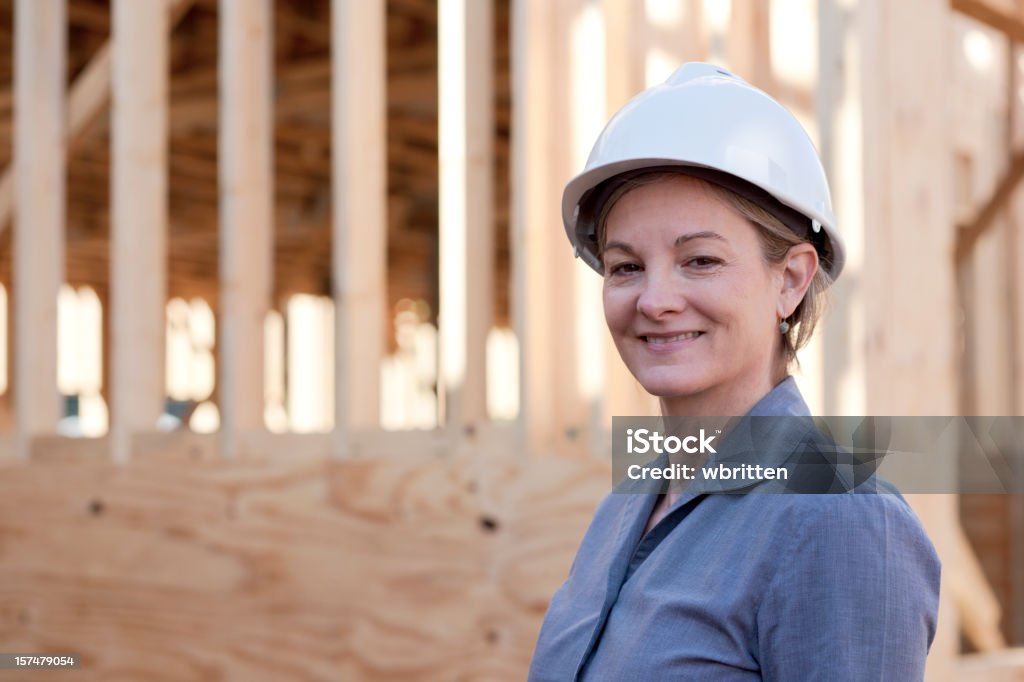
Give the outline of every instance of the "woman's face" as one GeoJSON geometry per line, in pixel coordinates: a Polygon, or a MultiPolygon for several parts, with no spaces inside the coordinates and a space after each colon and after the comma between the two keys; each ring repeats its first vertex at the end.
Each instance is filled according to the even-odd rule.
{"type": "Polygon", "coordinates": [[[784,295],[784,267],[771,267],[764,260],[756,228],[698,181],[680,174],[633,189],[619,199],[608,214],[603,258],[605,267],[603,298],[606,320],[618,351],[631,372],[649,393],[660,397],[664,414],[743,414],[781,378],[785,370],[778,327],[784,295]]]}

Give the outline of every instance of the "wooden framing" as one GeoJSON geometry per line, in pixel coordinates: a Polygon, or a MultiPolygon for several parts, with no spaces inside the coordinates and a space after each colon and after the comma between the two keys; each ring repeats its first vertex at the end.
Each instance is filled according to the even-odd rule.
{"type": "MultiPolygon", "coordinates": [[[[962,268],[978,240],[990,226],[998,213],[1006,207],[1011,197],[1024,177],[1024,152],[1018,151],[1010,155],[1007,171],[996,188],[972,220],[958,227],[956,243],[954,251],[954,263],[957,268],[962,268]]],[[[1024,43],[1024,20],[1003,12],[980,0],[951,0],[951,9],[1002,32],[1011,42],[1024,43]]],[[[1011,91],[1011,104],[1015,94],[1011,91]]]]}
{"type": "Polygon", "coordinates": [[[15,178],[17,200],[20,206],[14,242],[15,261],[13,301],[15,327],[13,381],[15,401],[16,451],[20,457],[28,457],[33,436],[54,432],[61,412],[57,383],[57,295],[64,276],[65,165],[64,120],[66,33],[66,0],[18,0],[15,13],[15,95],[16,99],[15,178]]]}
{"type": "Polygon", "coordinates": [[[580,441],[579,399],[571,350],[577,339],[570,303],[574,295],[568,270],[567,247],[557,211],[560,186],[568,172],[566,161],[566,138],[558,135],[567,114],[565,66],[568,54],[560,37],[569,3],[551,3],[546,0],[523,0],[512,5],[512,52],[520,57],[513,61],[512,85],[513,103],[511,240],[513,326],[520,343],[520,425],[525,452],[536,455],[563,452],[580,441]]]}
{"type": "Polygon", "coordinates": [[[13,398],[13,376],[14,360],[15,330],[14,302],[11,289],[7,289],[4,293],[3,319],[5,326],[3,339],[4,343],[3,353],[0,357],[5,363],[5,389],[0,398],[0,433],[12,433],[16,432],[15,406],[13,398]]]}
{"type": "MultiPolygon", "coordinates": [[[[67,93],[67,128],[66,135],[68,148],[72,147],[99,112],[108,102],[110,92],[111,56],[110,44],[106,43],[96,54],[82,73],[78,75],[67,93]]],[[[8,167],[0,178],[0,234],[6,229],[13,211],[12,169],[8,167]]]]}
{"type": "Polygon", "coordinates": [[[346,452],[354,428],[374,428],[379,424],[380,370],[387,321],[386,300],[386,261],[385,78],[385,9],[383,0],[334,0],[331,7],[332,45],[332,185],[334,213],[332,220],[332,291],[335,303],[335,417],[336,449],[339,455],[346,452]]]}
{"type": "Polygon", "coordinates": [[[220,429],[225,457],[237,455],[242,433],[264,430],[264,320],[271,307],[272,280],[274,195],[273,176],[273,135],[272,0],[220,0],[220,59],[219,80],[220,102],[219,148],[220,234],[220,300],[218,345],[220,429]]]}
{"type": "Polygon", "coordinates": [[[1019,671],[1024,670],[1024,650],[1017,648],[1000,651],[966,655],[961,657],[957,667],[957,682],[1017,682],[1021,679],[1019,671]]]}
{"type": "Polygon", "coordinates": [[[999,213],[1005,210],[1012,196],[1024,178],[1024,152],[1016,152],[1011,155],[1008,169],[993,192],[970,222],[958,226],[956,243],[953,254],[954,265],[958,268],[963,267],[978,241],[989,228],[999,213]]]}
{"type": "MultiPolygon", "coordinates": [[[[861,311],[867,345],[865,397],[867,414],[956,414],[958,390],[954,318],[955,282],[952,268],[937,270],[935,263],[948,263],[954,240],[947,143],[952,128],[947,68],[933,56],[947,51],[950,14],[945,4],[931,0],[894,3],[882,0],[859,3],[856,20],[860,31],[861,113],[865,145],[861,170],[864,192],[862,294],[865,304],[861,311]],[[893,291],[919,291],[920,282],[928,282],[927,307],[915,296],[892,296],[893,291]],[[909,326],[918,332],[912,336],[902,333],[909,326]],[[897,76],[913,72],[913,79],[897,76]]],[[[950,680],[959,647],[959,623],[952,589],[954,576],[965,572],[949,567],[959,559],[957,500],[955,495],[908,496],[945,564],[939,627],[930,655],[926,680],[950,680]]]]}
{"type": "Polygon", "coordinates": [[[115,0],[112,7],[113,75],[112,79],[111,194],[111,408],[111,445],[115,461],[124,461],[130,457],[132,434],[153,429],[164,407],[164,354],[166,283],[167,175],[168,5],[166,0],[115,0]]]}
{"type": "Polygon", "coordinates": [[[738,2],[733,5],[730,17],[730,38],[728,42],[729,67],[736,73],[740,74],[749,82],[757,87],[770,91],[774,91],[771,59],[770,28],[771,4],[770,0],[762,0],[755,2],[738,2]]]}
{"type": "MultiPolygon", "coordinates": [[[[1011,407],[1014,414],[1024,414],[1024,357],[1012,350],[1021,348],[1024,343],[1024,217],[1024,197],[1019,194],[1010,201],[1007,218],[1011,221],[1007,252],[1007,269],[1010,279],[1009,311],[1010,343],[1013,371],[1009,378],[1014,401],[1011,407]]],[[[1024,531],[1024,499],[1018,496],[1010,499],[1009,522],[1010,535],[1009,562],[1011,569],[1010,590],[1014,597],[1010,619],[1009,636],[1018,643],[1024,638],[1024,531]]],[[[1024,131],[1016,122],[1022,110],[1019,101],[1011,109],[1009,138],[1014,142],[1024,135],[1024,131]]],[[[1017,77],[1009,79],[1008,93],[1015,93],[1023,79],[1017,77]]],[[[1012,59],[1024,51],[1021,47],[1009,51],[1008,60],[1012,59]]],[[[1017,482],[1024,490],[1024,471],[1018,471],[1017,482]]]]}
{"type": "Polygon", "coordinates": [[[439,0],[439,165],[440,175],[439,266],[440,288],[439,335],[441,358],[439,393],[442,397],[446,424],[456,429],[470,428],[487,418],[486,383],[486,341],[493,317],[494,286],[493,147],[493,14],[492,0],[439,0]]]}
{"type": "Polygon", "coordinates": [[[943,64],[929,56],[945,50],[950,16],[946,7],[931,0],[896,3],[874,0],[859,11],[858,22],[863,16],[861,68],[869,76],[862,83],[863,138],[870,146],[863,160],[865,251],[864,291],[873,308],[867,312],[867,337],[876,351],[874,365],[868,364],[867,408],[873,413],[955,414],[957,386],[953,335],[947,325],[951,317],[933,312],[952,310],[955,285],[952,269],[939,274],[934,264],[947,261],[953,247],[952,208],[946,141],[952,128],[949,107],[948,74],[943,64]],[[929,305],[926,313],[914,297],[893,297],[890,292],[929,281],[929,305]],[[930,331],[908,339],[899,331],[912,323],[919,331],[926,322],[935,326],[930,331]],[[913,68],[914,78],[881,77],[877,74],[906,73],[913,68]],[[922,378],[927,377],[930,389],[922,390],[922,378]]]}
{"type": "MultiPolygon", "coordinates": [[[[1024,154],[1021,150],[1018,127],[1019,83],[1017,61],[1024,38],[1024,15],[1009,13],[987,2],[972,0],[951,0],[952,9],[1003,34],[1007,40],[1005,81],[1006,125],[1003,148],[995,150],[986,163],[1007,159],[1000,178],[971,217],[957,225],[952,261],[958,281],[957,308],[964,311],[965,352],[960,369],[963,383],[960,394],[960,413],[1020,413],[1020,385],[1021,365],[1018,350],[1024,323],[1020,303],[1020,229],[1019,212],[1022,206],[1019,189],[1024,173],[1024,154]]],[[[1000,534],[1008,544],[1001,569],[989,573],[1002,597],[1012,596],[1008,614],[1003,615],[1005,632],[1018,639],[1024,630],[1024,565],[1020,564],[1024,553],[1020,530],[1024,525],[1024,506],[1015,496],[997,500],[980,497],[963,501],[961,513],[969,529],[975,530],[974,539],[984,547],[1000,534]],[[1002,525],[992,519],[1000,516],[1010,527],[1002,534],[984,530],[1002,525]]],[[[964,631],[973,644],[983,651],[1005,646],[997,601],[986,583],[987,599],[996,602],[995,614],[985,623],[977,614],[965,613],[964,631]]],[[[987,600],[973,595],[961,607],[972,612],[987,600]]]]}
{"type": "Polygon", "coordinates": [[[646,42],[642,38],[647,32],[644,8],[642,4],[628,0],[602,0],[601,4],[604,26],[605,47],[604,54],[605,91],[606,99],[605,112],[609,118],[634,95],[643,90],[645,85],[645,72],[646,42]]]}
{"type": "Polygon", "coordinates": [[[1024,42],[1024,21],[1019,16],[1014,16],[994,7],[992,3],[979,0],[950,0],[950,7],[956,11],[1002,32],[1013,41],[1024,42]]]}
{"type": "MultiPolygon", "coordinates": [[[[111,44],[109,40],[98,49],[85,67],[76,77],[68,90],[66,98],[67,117],[66,124],[66,151],[70,152],[83,138],[96,122],[100,114],[109,103],[111,84],[112,65],[111,44]]],[[[8,167],[0,177],[0,235],[7,229],[13,210],[13,167],[8,167]]],[[[182,18],[194,0],[170,0],[171,28],[182,18]]],[[[84,6],[74,5],[69,9],[72,13],[83,11],[84,6]]]]}

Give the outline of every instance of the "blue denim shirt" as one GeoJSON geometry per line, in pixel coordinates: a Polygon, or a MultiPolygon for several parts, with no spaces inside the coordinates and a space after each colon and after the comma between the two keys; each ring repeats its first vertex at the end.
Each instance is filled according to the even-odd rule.
{"type": "MultiPolygon", "coordinates": [[[[567,579],[553,597],[540,633],[529,674],[531,682],[579,680],[709,680],[722,681],[887,680],[903,682],[923,679],[926,654],[936,631],[940,561],[914,513],[899,494],[858,494],[856,489],[844,494],[700,494],[699,490],[684,492],[646,538],[643,533],[657,496],[653,494],[610,494],[600,505],[578,551],[567,579]],[[681,519],[658,542],[659,527],[678,514],[681,519]]],[[[750,416],[807,416],[808,410],[792,378],[786,378],[749,411],[750,416]]]]}

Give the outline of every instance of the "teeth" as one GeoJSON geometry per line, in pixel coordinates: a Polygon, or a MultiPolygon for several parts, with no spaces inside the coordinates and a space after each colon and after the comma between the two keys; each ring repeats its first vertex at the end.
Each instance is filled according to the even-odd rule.
{"type": "Polygon", "coordinates": [[[655,344],[660,344],[695,338],[701,333],[699,332],[690,332],[671,337],[652,337],[650,336],[646,337],[648,343],[655,344]]]}

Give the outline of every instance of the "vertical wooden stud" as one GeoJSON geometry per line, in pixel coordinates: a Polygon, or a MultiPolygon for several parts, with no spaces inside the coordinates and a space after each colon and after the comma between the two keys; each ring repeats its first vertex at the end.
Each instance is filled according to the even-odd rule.
{"type": "Polygon", "coordinates": [[[164,407],[164,380],[167,226],[168,4],[165,0],[115,0],[112,9],[113,49],[111,183],[111,304],[112,326],[111,446],[116,462],[129,458],[132,434],[153,429],[164,407]]]}
{"type": "Polygon", "coordinates": [[[493,316],[494,281],[493,200],[493,35],[492,0],[441,0],[439,7],[439,45],[440,289],[439,332],[444,409],[448,425],[460,429],[486,418],[486,340],[493,316]]]}
{"type": "Polygon", "coordinates": [[[956,407],[955,336],[953,330],[954,275],[951,267],[936,271],[935,263],[949,263],[954,241],[948,140],[951,132],[949,112],[949,64],[933,55],[950,55],[950,11],[946,3],[935,0],[915,0],[896,4],[877,0],[860,9],[864,140],[864,247],[872,256],[864,260],[864,286],[871,309],[866,312],[869,349],[868,380],[868,409],[877,414],[955,414],[956,407]],[[917,332],[911,336],[900,333],[909,327],[917,332]]]}
{"type": "Polygon", "coordinates": [[[331,10],[332,88],[332,174],[334,211],[332,225],[332,291],[335,304],[335,453],[347,454],[353,430],[379,426],[380,369],[385,337],[386,311],[386,259],[385,4],[383,0],[334,0],[331,10]]]}
{"type": "Polygon", "coordinates": [[[14,356],[14,316],[13,311],[14,299],[12,289],[8,281],[3,292],[3,321],[4,325],[3,340],[3,352],[0,356],[0,361],[4,362],[4,390],[0,398],[0,432],[8,434],[14,434],[16,427],[13,394],[14,356]]]}
{"type": "Polygon", "coordinates": [[[270,308],[272,289],[274,192],[273,181],[273,80],[272,4],[270,0],[220,0],[219,34],[219,72],[220,286],[218,360],[221,449],[228,458],[238,453],[245,433],[264,430],[264,320],[270,308]]]}
{"type": "Polygon", "coordinates": [[[729,68],[752,84],[763,89],[770,90],[772,83],[770,44],[770,28],[771,6],[770,0],[758,0],[754,2],[736,2],[731,4],[730,27],[728,47],[729,68]]]}
{"type": "Polygon", "coordinates": [[[555,38],[551,22],[553,6],[545,0],[518,0],[512,4],[512,54],[517,55],[512,64],[512,155],[511,246],[513,326],[520,342],[520,422],[525,449],[531,453],[554,450],[558,439],[556,396],[550,389],[549,377],[555,373],[555,359],[547,347],[553,327],[548,321],[552,316],[553,299],[551,285],[553,231],[557,226],[556,203],[550,187],[555,180],[548,158],[554,137],[549,118],[552,85],[550,72],[555,38]]]}
{"type": "Polygon", "coordinates": [[[512,4],[512,52],[519,56],[513,61],[512,182],[512,304],[514,327],[520,342],[521,374],[520,429],[525,451],[533,454],[586,453],[590,422],[577,369],[577,343],[593,343],[593,339],[580,337],[574,301],[576,294],[576,269],[585,266],[575,263],[561,223],[559,209],[562,186],[578,169],[571,168],[571,136],[563,134],[569,127],[573,86],[569,67],[570,50],[566,40],[579,7],[578,3],[551,3],[540,0],[522,0],[512,4]]]}
{"type": "Polygon", "coordinates": [[[14,240],[14,373],[14,391],[16,428],[15,451],[20,457],[28,457],[33,436],[53,432],[62,413],[57,386],[57,295],[64,276],[65,160],[66,0],[17,0],[14,13],[15,29],[14,119],[15,197],[18,208],[14,240]]]}
{"type": "MultiPolygon", "coordinates": [[[[898,3],[874,0],[857,4],[855,20],[858,29],[863,151],[863,266],[860,272],[864,303],[861,310],[867,347],[865,381],[867,414],[955,414],[957,409],[956,340],[959,335],[952,256],[955,237],[951,201],[949,88],[951,31],[949,3],[939,0],[910,0],[898,3]]],[[[908,498],[914,504],[940,556],[950,564],[955,560],[957,547],[955,541],[956,495],[908,498]]],[[[930,653],[927,680],[950,679],[959,646],[956,614],[950,602],[948,571],[944,578],[939,630],[930,653]]]]}
{"type": "Polygon", "coordinates": [[[601,5],[604,26],[605,46],[605,77],[606,113],[609,118],[632,97],[645,88],[645,66],[647,38],[647,23],[643,5],[632,0],[602,0],[601,5]]]}

